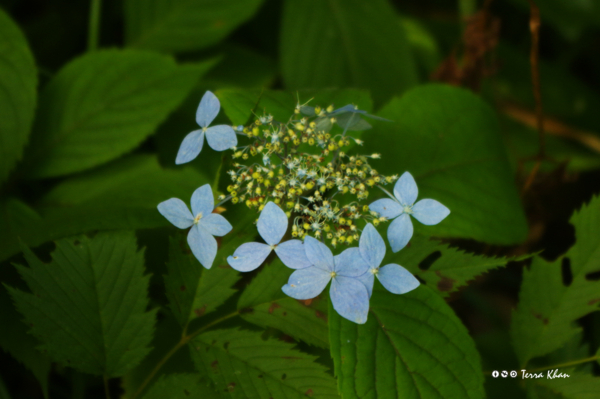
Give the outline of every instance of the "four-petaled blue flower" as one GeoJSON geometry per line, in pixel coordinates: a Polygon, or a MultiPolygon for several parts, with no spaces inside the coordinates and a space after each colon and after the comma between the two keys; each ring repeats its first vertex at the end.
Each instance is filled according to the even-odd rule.
{"type": "Polygon", "coordinates": [[[363,282],[367,289],[370,298],[374,282],[374,277],[377,276],[382,285],[389,291],[395,294],[403,294],[413,290],[420,285],[419,281],[407,270],[403,267],[394,263],[379,267],[385,256],[386,248],[383,238],[371,224],[367,224],[361,235],[359,243],[359,248],[355,248],[359,253],[358,255],[368,264],[368,271],[364,274],[359,276],[359,280],[363,282]]]}
{"type": "Polygon", "coordinates": [[[396,183],[394,187],[394,199],[381,199],[376,201],[369,205],[369,209],[378,213],[382,216],[388,219],[392,219],[397,218],[388,226],[388,239],[392,248],[393,252],[397,252],[406,246],[413,234],[413,227],[409,216],[411,215],[423,224],[428,225],[436,225],[449,215],[450,211],[449,209],[437,201],[432,199],[423,199],[415,204],[418,194],[418,189],[415,180],[409,172],[405,172],[396,183]]]}
{"type": "Polygon", "coordinates": [[[180,229],[184,229],[192,226],[188,234],[187,239],[189,245],[194,255],[205,268],[210,269],[217,253],[217,242],[213,236],[223,236],[229,232],[232,228],[231,224],[221,215],[212,212],[214,208],[214,198],[210,185],[207,184],[194,191],[191,200],[192,214],[189,210],[186,204],[181,200],[177,198],[172,198],[163,202],[158,205],[158,209],[161,214],[174,225],[180,229]]]}
{"type": "Polygon", "coordinates": [[[253,270],[260,266],[274,249],[284,265],[294,269],[308,268],[311,264],[306,256],[303,243],[299,240],[290,240],[280,243],[288,227],[288,220],[283,210],[273,202],[268,202],[265,206],[260,215],[257,224],[258,231],[267,244],[253,242],[243,244],[235,250],[233,256],[229,256],[227,260],[230,266],[236,270],[246,272],[253,270]]]}
{"type": "Polygon", "coordinates": [[[231,126],[225,125],[209,126],[218,114],[220,109],[220,103],[216,96],[211,92],[207,91],[202,98],[196,113],[196,120],[201,129],[193,131],[185,137],[179,149],[175,163],[180,164],[189,162],[196,158],[202,149],[205,135],[210,147],[217,151],[223,151],[237,145],[237,139],[235,131],[231,126]]]}
{"type": "Polygon", "coordinates": [[[356,278],[366,273],[369,266],[357,252],[359,248],[350,248],[334,257],[331,251],[326,245],[307,235],[304,244],[306,256],[310,262],[311,266],[297,270],[289,277],[288,283],[281,288],[287,295],[295,299],[304,300],[313,298],[320,294],[331,280],[330,295],[333,307],[342,317],[359,324],[364,324],[367,320],[369,305],[369,295],[366,285],[356,278]]]}

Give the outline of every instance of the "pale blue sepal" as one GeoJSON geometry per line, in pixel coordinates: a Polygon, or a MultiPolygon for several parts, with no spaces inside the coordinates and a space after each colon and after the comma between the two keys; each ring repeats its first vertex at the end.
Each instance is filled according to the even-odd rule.
{"type": "Polygon", "coordinates": [[[355,248],[349,248],[345,250],[340,254],[334,257],[335,269],[336,274],[348,277],[357,277],[363,274],[368,270],[369,266],[362,257],[358,248],[354,247],[355,248]]]}
{"type": "Polygon", "coordinates": [[[194,219],[187,206],[183,201],[177,198],[172,198],[160,203],[157,207],[159,212],[170,222],[177,227],[181,229],[189,227],[193,224],[194,219]]]}
{"type": "Polygon", "coordinates": [[[405,172],[399,179],[396,183],[394,187],[394,194],[400,203],[404,206],[412,206],[416,200],[418,195],[418,188],[415,181],[413,177],[409,172],[405,172]]]}
{"type": "Polygon", "coordinates": [[[219,112],[220,108],[220,103],[217,97],[210,91],[206,91],[202,98],[196,113],[196,121],[201,127],[205,127],[209,126],[211,122],[215,119],[219,112]]]}
{"type": "Polygon", "coordinates": [[[395,294],[404,294],[417,288],[420,284],[420,283],[410,272],[400,265],[394,264],[389,264],[379,269],[377,276],[382,285],[389,291],[395,294]]]}
{"type": "Polygon", "coordinates": [[[388,228],[388,239],[393,252],[397,252],[406,246],[412,237],[413,233],[413,226],[410,217],[407,213],[402,213],[398,218],[394,219],[388,228]]]}
{"type": "Polygon", "coordinates": [[[193,131],[187,135],[182,142],[177,154],[175,162],[177,165],[189,162],[196,158],[201,151],[203,146],[204,138],[204,133],[202,129],[193,131]]]}
{"type": "Polygon", "coordinates": [[[223,151],[231,148],[237,145],[237,137],[232,127],[227,125],[218,125],[210,127],[206,130],[206,135],[207,141],[209,145],[213,150],[218,151],[223,151]]]}
{"type": "Polygon", "coordinates": [[[212,212],[214,208],[214,199],[213,195],[212,190],[209,184],[205,184],[194,191],[192,195],[191,201],[192,213],[195,218],[200,212],[204,216],[206,216],[212,212]]]}
{"type": "Polygon", "coordinates": [[[270,245],[275,245],[279,243],[283,237],[287,229],[288,221],[284,211],[279,206],[272,202],[268,202],[263,209],[259,217],[257,224],[257,228],[262,238],[270,245]]]}
{"type": "Polygon", "coordinates": [[[313,298],[320,294],[324,289],[331,278],[331,274],[321,269],[311,266],[311,267],[300,269],[293,272],[289,278],[288,283],[282,287],[283,292],[290,297],[301,300],[305,300],[313,298]]]}
{"type": "Polygon", "coordinates": [[[367,321],[369,306],[369,295],[365,285],[356,279],[350,277],[336,276],[332,282],[330,290],[330,295],[334,309],[343,317],[358,324],[363,324],[367,321]]]}
{"type": "Polygon", "coordinates": [[[312,264],[316,267],[326,271],[330,272],[334,271],[334,260],[333,255],[330,249],[325,245],[314,238],[313,237],[307,236],[304,241],[305,251],[307,257],[312,264]]]}
{"type": "Polygon", "coordinates": [[[194,225],[190,230],[187,237],[187,240],[191,250],[194,255],[205,268],[210,269],[217,254],[217,243],[214,237],[200,226],[194,225]]]}
{"type": "Polygon", "coordinates": [[[371,271],[370,268],[366,273],[358,277],[357,279],[364,284],[368,292],[369,298],[371,297],[373,289],[374,281],[374,275],[371,271]]]}
{"type": "Polygon", "coordinates": [[[232,226],[221,214],[211,213],[205,216],[199,221],[199,225],[210,233],[214,236],[224,236],[232,230],[232,226]]]}
{"type": "Polygon", "coordinates": [[[369,205],[369,210],[377,212],[379,215],[384,217],[388,219],[392,219],[396,217],[402,213],[403,209],[401,205],[396,201],[388,198],[384,198],[376,201],[369,205]]]}
{"type": "Polygon", "coordinates": [[[300,269],[308,267],[312,265],[306,256],[304,246],[301,240],[289,240],[280,244],[275,247],[275,251],[282,262],[286,266],[293,269],[300,269]]]}
{"type": "Polygon", "coordinates": [[[385,256],[386,249],[384,240],[372,224],[368,223],[365,228],[364,228],[360,238],[359,245],[360,254],[362,257],[368,264],[372,268],[378,268],[385,256]]]}
{"type": "Polygon", "coordinates": [[[444,219],[450,214],[450,210],[445,206],[439,202],[435,200],[431,199],[422,199],[413,206],[413,216],[424,225],[434,225],[440,223],[444,219]]]}
{"type": "Polygon", "coordinates": [[[234,254],[228,257],[227,260],[230,266],[234,269],[243,272],[249,272],[259,267],[263,263],[270,253],[271,251],[270,246],[260,243],[252,242],[243,244],[235,250],[234,254]]]}

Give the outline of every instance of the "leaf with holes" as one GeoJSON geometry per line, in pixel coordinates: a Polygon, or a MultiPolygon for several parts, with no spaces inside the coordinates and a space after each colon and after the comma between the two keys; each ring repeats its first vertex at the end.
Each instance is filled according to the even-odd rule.
{"type": "Polygon", "coordinates": [[[170,197],[189,197],[189,193],[207,181],[205,176],[190,167],[180,168],[176,170],[161,168],[155,156],[145,155],[137,155],[127,157],[93,170],[62,181],[51,189],[45,196],[38,200],[35,210],[16,199],[0,200],[0,245],[0,261],[20,251],[19,238],[28,246],[34,247],[51,240],[95,230],[103,230],[137,228],[148,228],[171,225],[168,221],[157,212],[156,205],[170,197]]]}
{"type": "Polygon", "coordinates": [[[201,334],[190,342],[192,356],[200,372],[208,374],[213,381],[218,392],[226,392],[231,398],[248,399],[277,398],[297,399],[309,397],[322,398],[339,398],[334,378],[327,372],[325,367],[315,363],[315,357],[293,349],[293,345],[272,339],[263,340],[260,333],[241,330],[217,330],[201,334]]]}
{"type": "Polygon", "coordinates": [[[327,319],[327,296],[320,296],[310,301],[299,301],[288,296],[280,288],[287,283],[292,270],[286,268],[278,258],[270,264],[265,266],[258,275],[243,292],[238,302],[238,308],[242,317],[249,322],[266,328],[270,327],[278,329],[287,335],[319,347],[325,348],[329,347],[327,319]]]}
{"type": "Polygon", "coordinates": [[[575,226],[576,242],[566,254],[554,262],[549,263],[537,256],[528,270],[523,271],[523,280],[519,296],[519,304],[513,315],[511,327],[511,335],[516,352],[523,367],[533,358],[547,354],[561,347],[574,335],[582,330],[575,324],[576,320],[599,309],[600,303],[600,231],[600,197],[595,197],[591,202],[573,215],[570,221],[575,226]]]}
{"type": "Polygon", "coordinates": [[[377,104],[381,104],[391,97],[417,84],[417,77],[415,63],[404,30],[397,14],[387,0],[372,0],[368,2],[357,0],[285,0],[280,44],[282,76],[286,87],[290,89],[342,87],[353,87],[370,89],[377,104]]]}
{"type": "Polygon", "coordinates": [[[365,153],[376,152],[381,154],[382,162],[372,164],[381,174],[401,174],[407,170],[415,177],[419,190],[419,198],[434,198],[452,210],[450,215],[436,226],[423,226],[415,223],[415,231],[430,235],[469,238],[495,244],[507,245],[522,242],[527,236],[527,224],[501,137],[496,116],[491,108],[478,97],[466,90],[437,84],[418,87],[393,100],[377,114],[395,122],[380,124],[378,128],[363,133],[365,153]]]}
{"type": "Polygon", "coordinates": [[[397,263],[408,269],[410,272],[424,280],[429,287],[437,290],[444,296],[448,296],[451,292],[455,292],[469,281],[482,274],[496,268],[505,266],[508,261],[521,260],[529,256],[514,258],[504,258],[486,257],[472,254],[453,248],[430,239],[421,235],[414,235],[409,245],[397,253],[388,250],[382,264],[397,263]]]}
{"type": "Polygon", "coordinates": [[[24,248],[26,259],[30,267],[16,266],[32,293],[27,293],[7,286],[17,308],[31,328],[30,332],[42,342],[42,349],[55,361],[83,372],[111,377],[121,376],[138,364],[148,352],[154,329],[155,311],[147,311],[149,275],[144,276],[143,251],[138,251],[134,234],[130,232],[98,233],[92,240],[85,236],[57,241],[51,264],[44,264],[28,249],[24,248]]]}
{"type": "Polygon", "coordinates": [[[153,132],[184,99],[202,74],[213,65],[212,61],[199,64],[177,65],[171,57],[150,52],[134,50],[103,50],[86,54],[69,63],[54,76],[41,92],[39,110],[26,157],[25,168],[29,178],[38,178],[59,176],[88,169],[120,156],[134,148],[153,132]]]}
{"type": "Polygon", "coordinates": [[[25,38],[19,28],[4,11],[0,8],[0,184],[4,181],[15,164],[21,157],[23,149],[26,143],[34,117],[36,102],[37,72],[34,60],[25,38]]]}
{"type": "Polygon", "coordinates": [[[331,352],[340,391],[344,399],[433,398],[484,398],[483,379],[479,355],[465,327],[442,298],[426,286],[422,286],[404,295],[393,295],[377,284],[373,293],[367,324],[360,325],[347,321],[330,308],[329,315],[331,352]]]}
{"type": "Polygon", "coordinates": [[[146,394],[141,398],[146,399],[163,399],[167,398],[172,399],[218,399],[224,397],[216,392],[206,381],[202,381],[202,377],[198,374],[179,374],[172,374],[162,377],[152,385],[146,394]]]}
{"type": "Polygon", "coordinates": [[[127,45],[132,47],[171,52],[177,52],[201,49],[216,43],[224,38],[237,27],[251,17],[257,10],[264,0],[150,0],[125,0],[126,38],[127,45]]]}

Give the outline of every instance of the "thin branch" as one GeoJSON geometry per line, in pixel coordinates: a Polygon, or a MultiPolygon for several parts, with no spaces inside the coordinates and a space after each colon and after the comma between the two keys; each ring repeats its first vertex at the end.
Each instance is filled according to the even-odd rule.
{"type": "Polygon", "coordinates": [[[530,55],[531,74],[532,78],[533,92],[535,100],[535,106],[537,126],[539,137],[539,149],[538,156],[541,161],[545,156],[545,135],[544,128],[543,111],[541,95],[541,90],[539,72],[539,31],[541,23],[539,9],[533,0],[529,0],[531,10],[530,21],[530,28],[532,40],[530,55]]]}
{"type": "Polygon", "coordinates": [[[101,0],[91,0],[90,9],[89,19],[88,34],[88,39],[87,48],[88,52],[94,51],[97,49],[99,40],[100,21],[101,11],[101,0]]]}

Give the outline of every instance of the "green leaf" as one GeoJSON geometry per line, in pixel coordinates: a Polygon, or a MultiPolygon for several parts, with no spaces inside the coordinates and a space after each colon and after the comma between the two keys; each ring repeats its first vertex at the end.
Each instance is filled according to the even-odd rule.
{"type": "Polygon", "coordinates": [[[213,65],[212,61],[199,64],[178,66],[171,57],[150,52],[131,50],[104,50],[87,54],[69,63],[50,81],[41,93],[39,114],[35,124],[30,146],[27,153],[27,175],[32,178],[53,177],[89,169],[122,155],[135,147],[151,134],[184,99],[191,90],[201,75],[213,65]]]}
{"type": "MultiPolygon", "coordinates": [[[[528,231],[527,224],[501,138],[496,117],[491,109],[476,96],[465,90],[443,85],[425,85],[417,88],[390,102],[378,115],[395,121],[395,123],[380,123],[376,129],[362,133],[365,144],[365,153],[382,153],[382,162],[371,163],[380,173],[400,175],[407,170],[415,177],[419,190],[419,198],[434,198],[451,209],[451,214],[438,225],[425,227],[421,230],[431,235],[470,238],[494,244],[506,245],[520,242],[525,239],[528,231]]],[[[414,221],[415,229],[421,229],[421,223],[414,221]]]]}
{"type": "Polygon", "coordinates": [[[274,60],[245,47],[231,44],[221,45],[219,49],[223,52],[222,57],[218,64],[207,74],[203,80],[203,84],[207,86],[221,89],[228,88],[258,88],[271,86],[277,76],[277,66],[274,60]],[[240,60],[243,60],[244,72],[240,74],[240,60]]]}
{"type": "Polygon", "coordinates": [[[206,178],[192,168],[162,169],[154,156],[137,155],[128,157],[94,170],[63,181],[38,201],[38,207],[34,210],[19,200],[11,199],[0,201],[0,223],[4,228],[0,229],[0,261],[20,251],[19,238],[28,246],[34,247],[50,240],[95,230],[106,230],[124,228],[147,228],[171,225],[168,221],[158,213],[156,207],[160,202],[172,197],[178,197],[187,202],[196,188],[208,182],[206,178]]]}
{"type": "Polygon", "coordinates": [[[600,197],[595,197],[591,202],[573,215],[570,222],[575,226],[576,243],[565,255],[550,264],[537,256],[528,270],[523,271],[523,281],[519,297],[519,304],[513,315],[511,326],[511,334],[516,351],[522,366],[526,365],[530,359],[549,353],[561,347],[582,329],[575,324],[576,320],[598,309],[600,302],[600,285],[593,277],[600,269],[600,197]],[[563,269],[567,275],[569,270],[572,277],[572,281],[563,281],[563,269]]]}
{"type": "Polygon", "coordinates": [[[48,381],[51,364],[49,358],[36,349],[41,343],[27,332],[27,327],[21,321],[21,316],[14,307],[6,290],[0,288],[0,325],[3,326],[0,336],[0,347],[18,361],[31,371],[40,384],[45,398],[48,398],[48,381]]]}
{"type": "Polygon", "coordinates": [[[374,0],[367,2],[356,0],[285,0],[281,37],[281,66],[285,86],[291,89],[342,87],[357,87],[371,90],[374,100],[379,104],[413,86],[417,83],[416,67],[407,40],[405,32],[394,10],[387,0],[374,0]]]}
{"type": "Polygon", "coordinates": [[[53,360],[87,373],[116,377],[121,376],[141,361],[148,352],[154,328],[155,311],[145,311],[148,306],[148,275],[144,276],[143,251],[138,251],[134,234],[130,232],[98,233],[93,239],[84,236],[57,241],[51,264],[44,264],[29,250],[25,248],[25,257],[30,267],[16,266],[19,272],[33,293],[27,293],[13,288],[7,287],[18,309],[31,327],[31,333],[42,341],[42,348],[53,360]]]}
{"type": "Polygon", "coordinates": [[[455,249],[420,235],[414,235],[409,245],[396,254],[388,250],[382,265],[390,263],[400,264],[425,281],[429,288],[433,288],[440,292],[443,296],[447,296],[477,276],[498,267],[504,266],[510,260],[520,260],[520,258],[516,259],[498,258],[479,256],[455,249]]]}
{"type": "Polygon", "coordinates": [[[292,345],[272,339],[262,340],[260,333],[241,330],[217,330],[201,334],[190,343],[193,358],[199,370],[208,374],[215,384],[217,391],[228,393],[230,398],[250,399],[257,398],[302,398],[313,396],[317,398],[338,398],[335,381],[326,371],[325,367],[314,362],[314,357],[292,349],[292,345]]]}
{"type": "Polygon", "coordinates": [[[275,328],[292,337],[322,348],[329,348],[327,320],[327,296],[314,298],[308,306],[305,301],[298,301],[284,294],[281,287],[286,284],[292,271],[283,265],[279,259],[270,264],[263,266],[261,271],[244,291],[238,302],[238,307],[241,317],[252,323],[266,328],[270,327],[275,328]]]}
{"type": "MultiPolygon", "coordinates": [[[[171,238],[169,246],[169,261],[167,265],[168,273],[165,277],[166,294],[169,301],[169,306],[182,328],[186,329],[190,321],[213,311],[236,292],[232,287],[239,279],[239,273],[227,266],[226,257],[233,253],[234,249],[242,243],[236,240],[235,247],[231,245],[221,245],[217,254],[216,261],[210,270],[205,269],[191,253],[187,244],[184,240],[171,238]]],[[[220,240],[231,240],[231,233],[220,240]]],[[[241,226],[237,225],[233,228],[237,229],[241,226]]]]}
{"type": "Polygon", "coordinates": [[[217,399],[222,397],[210,385],[203,381],[199,374],[170,374],[159,379],[148,391],[143,397],[143,399],[163,399],[167,398],[172,399],[217,399]]]}
{"type": "Polygon", "coordinates": [[[230,0],[226,1],[216,0],[126,0],[125,5],[126,33],[127,46],[169,52],[177,52],[201,49],[219,42],[241,24],[253,16],[263,0],[230,0]]]}
{"type": "Polygon", "coordinates": [[[0,8],[0,184],[5,180],[16,162],[20,159],[30,131],[33,120],[36,103],[37,71],[33,57],[23,34],[15,22],[0,8]]]}
{"type": "Polygon", "coordinates": [[[360,109],[370,112],[372,108],[372,102],[369,95],[366,91],[353,89],[308,91],[296,93],[281,91],[253,89],[226,89],[217,91],[223,110],[234,125],[246,124],[250,118],[254,118],[252,112],[259,116],[264,113],[273,115],[274,119],[283,122],[287,122],[294,112],[299,96],[301,104],[310,100],[310,105],[325,107],[334,104],[337,108],[349,104],[356,104],[360,109]]]}
{"type": "Polygon", "coordinates": [[[373,292],[367,324],[360,325],[347,321],[330,308],[329,316],[331,352],[334,361],[339,390],[345,399],[358,398],[363,399],[376,398],[380,399],[395,398],[484,398],[483,377],[478,353],[466,329],[443,299],[426,286],[422,286],[404,295],[393,295],[377,285],[373,292]]]}
{"type": "MultiPolygon", "coordinates": [[[[569,378],[540,378],[529,382],[528,389],[530,399],[596,399],[600,390],[600,378],[594,376],[573,371],[573,369],[560,369],[557,373],[569,374],[569,378]]],[[[544,372],[546,377],[548,372],[544,372]]],[[[550,370],[551,374],[554,371],[550,370]]]]}

